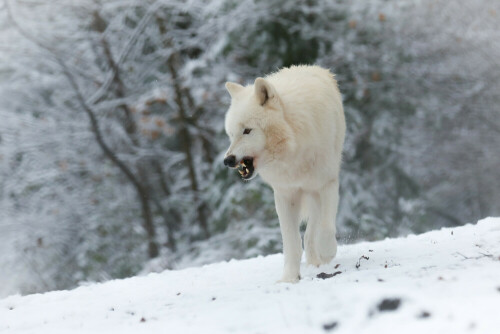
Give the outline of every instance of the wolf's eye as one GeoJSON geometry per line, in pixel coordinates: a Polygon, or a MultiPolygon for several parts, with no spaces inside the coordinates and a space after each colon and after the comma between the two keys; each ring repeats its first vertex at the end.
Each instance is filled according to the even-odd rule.
{"type": "Polygon", "coordinates": [[[243,132],[244,135],[249,134],[250,134],[250,133],[252,130],[253,129],[245,128],[243,132]]]}

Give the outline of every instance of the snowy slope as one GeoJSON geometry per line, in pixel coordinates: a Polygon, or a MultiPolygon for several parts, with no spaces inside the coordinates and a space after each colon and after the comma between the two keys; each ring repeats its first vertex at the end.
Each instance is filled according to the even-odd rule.
{"type": "Polygon", "coordinates": [[[500,333],[500,218],[488,218],[475,225],[439,230],[416,236],[339,247],[338,257],[329,265],[317,269],[302,264],[302,280],[297,284],[275,284],[281,273],[282,255],[275,255],[162,273],[82,287],[71,291],[52,292],[40,295],[12,296],[0,301],[0,333],[270,333],[428,333],[500,333]],[[321,279],[315,276],[321,272],[332,273],[339,271],[333,278],[321,279]]]}

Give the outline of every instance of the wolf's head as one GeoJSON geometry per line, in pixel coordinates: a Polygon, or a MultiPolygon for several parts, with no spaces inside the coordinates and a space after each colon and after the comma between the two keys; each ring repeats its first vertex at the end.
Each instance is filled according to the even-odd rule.
{"type": "Polygon", "coordinates": [[[265,168],[267,164],[277,159],[290,143],[291,131],[284,118],[283,106],[276,90],[270,82],[263,78],[257,78],[254,84],[245,87],[235,83],[227,82],[226,87],[232,98],[231,104],[225,119],[225,130],[230,139],[231,143],[224,160],[226,167],[237,168],[243,179],[248,180],[252,179],[260,169],[265,168]]]}

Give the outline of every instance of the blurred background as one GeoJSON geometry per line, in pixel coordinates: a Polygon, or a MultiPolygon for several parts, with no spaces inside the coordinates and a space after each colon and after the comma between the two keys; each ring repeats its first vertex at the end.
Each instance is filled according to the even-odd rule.
{"type": "Polygon", "coordinates": [[[226,81],[253,83],[254,78],[293,64],[317,64],[335,71],[343,95],[348,128],[341,179],[341,199],[337,226],[340,243],[373,240],[475,222],[480,218],[500,214],[500,0],[347,1],[179,0],[8,0],[0,3],[0,295],[38,292],[75,287],[80,284],[202,264],[234,258],[238,259],[281,252],[281,238],[271,189],[258,179],[244,184],[235,172],[225,169],[221,161],[228,144],[222,123],[230,100],[223,86],[226,81]]]}

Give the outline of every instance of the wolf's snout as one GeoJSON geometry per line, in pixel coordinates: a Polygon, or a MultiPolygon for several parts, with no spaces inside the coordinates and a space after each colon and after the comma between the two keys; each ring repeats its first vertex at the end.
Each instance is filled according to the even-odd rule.
{"type": "Polygon", "coordinates": [[[230,155],[224,159],[224,165],[228,167],[232,168],[236,167],[236,159],[234,155],[230,155]]]}

